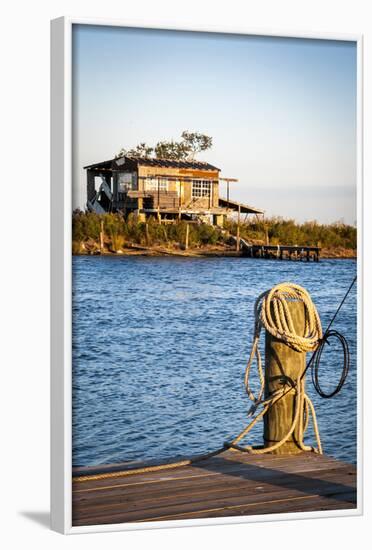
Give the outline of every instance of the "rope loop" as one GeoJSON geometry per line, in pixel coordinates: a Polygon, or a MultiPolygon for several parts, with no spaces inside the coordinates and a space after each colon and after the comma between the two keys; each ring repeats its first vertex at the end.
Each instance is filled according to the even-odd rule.
{"type": "Polygon", "coordinates": [[[263,328],[275,338],[283,342],[294,350],[301,353],[313,352],[324,342],[320,318],[317,310],[308,292],[302,287],[296,284],[285,282],[277,285],[261,294],[256,300],[254,309],[255,317],[255,325],[253,342],[245,373],[245,386],[249,398],[253,403],[248,412],[248,416],[254,416],[258,408],[262,406],[261,412],[256,415],[250,423],[229,445],[233,448],[245,449],[249,453],[265,453],[275,450],[285,443],[293,434],[296,426],[299,425],[300,440],[296,442],[302,450],[311,450],[321,453],[321,445],[314,408],[301,383],[301,377],[292,384],[290,388],[285,385],[265,399],[265,380],[261,355],[259,348],[260,333],[263,328]],[[236,444],[246,436],[258,420],[263,417],[272,406],[288,392],[295,392],[296,398],[296,409],[290,430],[284,438],[271,446],[260,449],[256,449],[251,446],[241,447],[236,444]],[[304,332],[299,335],[296,331],[288,302],[294,302],[303,303],[304,313],[304,332]],[[310,413],[312,418],[317,445],[317,449],[304,444],[303,437],[308,425],[310,413]],[[256,362],[260,388],[256,396],[250,385],[251,367],[256,362]]]}
{"type": "Polygon", "coordinates": [[[322,327],[318,312],[307,291],[300,286],[292,283],[280,283],[260,296],[258,305],[260,309],[260,322],[265,329],[274,337],[284,342],[293,349],[299,352],[306,352],[313,351],[317,346],[322,336],[322,327]],[[304,306],[305,328],[303,334],[297,334],[294,328],[293,322],[288,305],[288,301],[302,302],[304,306]]]}
{"type": "Polygon", "coordinates": [[[252,347],[245,374],[245,386],[249,399],[255,403],[259,403],[262,399],[264,392],[264,377],[261,354],[259,348],[259,341],[262,328],[268,331],[272,336],[285,343],[297,352],[307,352],[314,351],[322,339],[322,326],[318,312],[308,292],[302,287],[296,284],[284,282],[261,294],[256,300],[254,309],[255,319],[254,337],[252,347]],[[295,301],[303,304],[305,321],[303,334],[298,334],[295,329],[287,301],[295,301]],[[249,381],[251,367],[256,360],[260,386],[259,394],[256,396],[250,386],[249,381]]]}
{"type": "Polygon", "coordinates": [[[311,373],[314,386],[318,394],[323,398],[331,398],[340,392],[346,380],[350,366],[350,353],[348,343],[345,337],[336,330],[327,330],[320,341],[311,365],[311,373]],[[319,379],[319,372],[321,363],[321,359],[324,349],[325,344],[330,345],[330,339],[335,339],[341,344],[343,357],[342,365],[342,369],[339,381],[333,390],[328,392],[324,391],[321,387],[319,379]]]}

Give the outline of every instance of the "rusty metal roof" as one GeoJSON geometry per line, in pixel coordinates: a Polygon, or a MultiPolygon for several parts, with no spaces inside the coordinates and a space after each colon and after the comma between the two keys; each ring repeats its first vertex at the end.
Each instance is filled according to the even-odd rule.
{"type": "Polygon", "coordinates": [[[221,197],[219,197],[219,206],[225,208],[232,209],[230,210],[238,211],[240,206],[240,211],[241,213],[264,214],[264,211],[251,206],[228,199],[221,197]]]}
{"type": "Polygon", "coordinates": [[[195,160],[190,161],[169,159],[145,158],[127,156],[113,159],[85,166],[84,169],[100,168],[104,169],[119,170],[129,161],[128,163],[134,163],[138,165],[153,166],[157,166],[162,167],[192,169],[220,171],[220,169],[206,162],[195,160]]]}

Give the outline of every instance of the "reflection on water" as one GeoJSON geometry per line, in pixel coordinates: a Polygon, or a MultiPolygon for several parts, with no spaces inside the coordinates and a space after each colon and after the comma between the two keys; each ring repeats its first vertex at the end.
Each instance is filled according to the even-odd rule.
{"type": "MultiPolygon", "coordinates": [[[[148,459],[161,459],[181,455],[192,455],[216,448],[239,432],[246,423],[249,403],[244,390],[243,377],[252,339],[254,299],[263,291],[282,281],[294,282],[307,288],[319,310],[323,325],[327,325],[356,272],[356,262],[352,260],[323,260],[318,263],[285,262],[236,258],[171,258],[73,257],[73,465],[86,465],[148,459]]],[[[331,400],[323,400],[316,394],[308,377],[307,388],[316,408],[324,452],[337,458],[352,462],[356,461],[356,290],[355,286],[333,326],[347,336],[351,353],[351,366],[349,376],[341,393],[331,400]]],[[[326,387],[340,371],[339,350],[331,348],[324,353],[321,380],[326,387]]],[[[262,424],[252,433],[253,441],[261,443],[262,424]]]]}

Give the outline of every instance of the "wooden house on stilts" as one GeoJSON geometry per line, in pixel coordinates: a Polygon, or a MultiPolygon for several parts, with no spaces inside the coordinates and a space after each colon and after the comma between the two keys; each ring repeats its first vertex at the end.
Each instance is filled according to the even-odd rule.
{"type": "Polygon", "coordinates": [[[208,217],[213,224],[222,226],[226,216],[235,212],[239,214],[264,214],[260,209],[230,200],[230,183],[238,180],[231,178],[220,178],[220,169],[208,163],[194,160],[188,161],[123,156],[118,158],[86,166],[87,174],[87,209],[98,213],[113,212],[121,212],[125,215],[134,212],[143,220],[150,216],[156,216],[161,221],[180,219],[204,219],[208,217]],[[221,197],[220,184],[226,184],[226,197],[221,197]]]}

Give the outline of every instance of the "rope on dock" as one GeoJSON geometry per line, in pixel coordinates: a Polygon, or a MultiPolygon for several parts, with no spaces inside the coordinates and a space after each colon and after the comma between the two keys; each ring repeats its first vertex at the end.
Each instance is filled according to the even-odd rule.
{"type": "Polygon", "coordinates": [[[221,447],[221,448],[199,456],[188,459],[181,460],[177,462],[158,464],[160,465],[152,465],[143,467],[117,471],[113,472],[106,472],[90,475],[81,475],[72,478],[73,483],[74,482],[93,481],[106,479],[123,477],[136,474],[156,472],[158,471],[172,469],[193,464],[213,457],[227,450],[225,447],[221,447]]]}
{"type": "Polygon", "coordinates": [[[323,336],[321,322],[316,308],[306,290],[298,285],[283,282],[260,295],[255,304],[255,324],[253,345],[245,372],[245,388],[252,405],[248,413],[252,420],[244,430],[230,442],[225,442],[223,446],[216,450],[196,457],[175,462],[91,475],[82,475],[73,477],[73,482],[94,481],[177,468],[194,464],[220,454],[231,448],[253,454],[261,454],[274,451],[284,444],[292,435],[298,423],[298,438],[297,443],[302,451],[311,451],[323,454],[314,405],[304,390],[303,378],[310,366],[315,389],[322,397],[330,398],[340,391],[346,379],[350,362],[349,348],[346,339],[336,331],[330,329],[355,282],[355,277],[340,303],[323,336]],[[272,336],[284,342],[293,349],[300,352],[314,351],[303,372],[289,388],[283,388],[264,398],[265,380],[258,340],[263,326],[272,336]],[[242,446],[238,444],[263,417],[274,404],[290,391],[295,393],[295,411],[291,427],[284,437],[273,445],[266,447],[242,446]],[[318,374],[322,352],[330,337],[336,337],[343,344],[344,364],[341,376],[336,388],[332,392],[326,393],[320,387],[318,374]],[[295,300],[303,302],[305,313],[305,328],[303,336],[296,333],[286,300],[295,300]],[[317,448],[305,445],[303,439],[308,426],[310,414],[312,418],[317,448]],[[257,397],[252,390],[249,381],[252,365],[256,361],[260,385],[257,397]],[[254,417],[259,407],[263,409],[254,417]]]}

